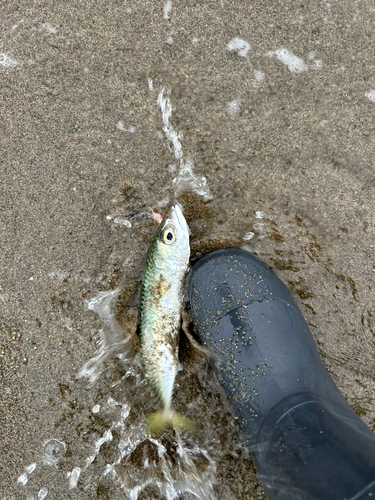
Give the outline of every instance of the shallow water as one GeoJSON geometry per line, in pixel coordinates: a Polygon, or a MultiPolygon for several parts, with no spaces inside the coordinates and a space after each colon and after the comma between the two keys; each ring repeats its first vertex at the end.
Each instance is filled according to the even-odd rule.
{"type": "Polygon", "coordinates": [[[372,28],[375,15],[368,2],[269,2],[265,5],[246,2],[137,2],[56,3],[49,0],[32,3],[25,0],[0,6],[1,149],[0,250],[1,411],[0,496],[5,499],[180,498],[260,499],[264,496],[243,436],[205,360],[196,357],[182,338],[181,353],[182,370],[178,375],[174,399],[175,410],[204,424],[197,438],[176,437],[167,432],[158,440],[148,437],[143,424],[155,405],[126,343],[126,334],[135,329],[137,298],[146,253],[156,228],[151,209],[162,213],[176,198],[182,205],[191,230],[192,263],[211,249],[232,246],[249,249],[265,262],[289,288],[309,324],[326,368],[356,413],[375,431],[374,390],[374,246],[375,242],[374,95],[372,28]]]}

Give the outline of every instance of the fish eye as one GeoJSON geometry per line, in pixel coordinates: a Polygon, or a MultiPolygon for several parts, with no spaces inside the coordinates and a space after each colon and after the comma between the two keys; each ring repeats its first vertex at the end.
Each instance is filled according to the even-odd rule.
{"type": "Polygon", "coordinates": [[[169,227],[164,230],[162,234],[162,242],[169,245],[174,243],[176,239],[175,231],[171,228],[169,227]]]}

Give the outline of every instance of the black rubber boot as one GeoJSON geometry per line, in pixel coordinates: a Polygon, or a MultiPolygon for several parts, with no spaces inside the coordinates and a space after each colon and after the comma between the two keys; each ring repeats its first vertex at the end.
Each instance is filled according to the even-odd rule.
{"type": "Polygon", "coordinates": [[[328,500],[354,500],[375,498],[375,435],[352,410],[335,385],[322,363],[312,336],[303,317],[285,286],[265,265],[248,252],[238,249],[224,249],[207,255],[197,262],[188,276],[187,289],[194,327],[201,343],[223,358],[220,366],[213,365],[248,438],[258,471],[269,499],[328,500]]]}

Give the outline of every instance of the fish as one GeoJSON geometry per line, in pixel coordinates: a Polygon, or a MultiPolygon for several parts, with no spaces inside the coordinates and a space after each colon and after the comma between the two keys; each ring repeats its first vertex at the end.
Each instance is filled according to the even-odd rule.
{"type": "Polygon", "coordinates": [[[189,238],[189,228],[179,204],[175,204],[169,208],[163,219],[160,215],[161,222],[148,252],[141,289],[138,320],[138,330],[140,350],[140,362],[146,379],[157,403],[158,411],[149,418],[149,431],[154,434],[159,432],[168,426],[184,430],[191,430],[193,426],[192,422],[173,411],[171,407],[175,378],[179,368],[178,349],[185,278],[189,268],[190,249],[189,238]]]}

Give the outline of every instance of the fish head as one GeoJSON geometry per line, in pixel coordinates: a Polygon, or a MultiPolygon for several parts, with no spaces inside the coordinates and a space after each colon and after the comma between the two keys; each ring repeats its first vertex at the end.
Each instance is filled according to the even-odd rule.
{"type": "Polygon", "coordinates": [[[188,266],[190,254],[189,235],[189,229],[181,208],[180,205],[177,204],[170,207],[159,226],[155,239],[157,244],[157,252],[161,260],[165,262],[173,263],[182,268],[188,266]]]}

